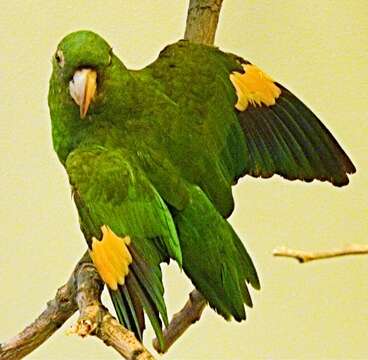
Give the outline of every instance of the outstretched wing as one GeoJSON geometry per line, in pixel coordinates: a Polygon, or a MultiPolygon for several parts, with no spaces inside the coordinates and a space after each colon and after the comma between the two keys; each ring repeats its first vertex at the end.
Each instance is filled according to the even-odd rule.
{"type": "Polygon", "coordinates": [[[323,181],[330,181],[333,185],[340,186],[348,184],[349,180],[347,174],[355,173],[355,168],[351,161],[333,136],[312,111],[295,96],[283,86],[275,82],[259,68],[243,61],[241,72],[233,71],[229,77],[235,88],[237,95],[237,102],[235,106],[238,111],[238,118],[244,134],[248,161],[246,165],[245,173],[257,177],[269,178],[276,173],[289,180],[298,179],[308,181],[315,179],[323,181]]]}
{"type": "Polygon", "coordinates": [[[159,339],[162,341],[161,318],[167,324],[166,307],[163,298],[163,288],[161,277],[160,263],[174,257],[181,265],[181,251],[173,219],[163,200],[138,166],[121,150],[111,150],[98,146],[74,150],[69,156],[66,162],[66,166],[80,218],[81,227],[89,246],[91,257],[99,273],[109,288],[120,321],[133,330],[140,339],[144,328],[143,308],[147,314],[159,339]]]}
{"type": "Polygon", "coordinates": [[[355,167],[330,132],[306,106],[284,87],[276,83],[260,70],[237,56],[221,52],[217,48],[181,41],[164,49],[157,60],[138,74],[142,80],[154,82],[157,87],[179,106],[183,115],[192,128],[193,140],[187,145],[192,147],[199,143],[202,150],[197,152],[196,157],[208,160],[213,166],[209,175],[196,171],[202,175],[195,182],[202,188],[225,217],[231,212],[231,201],[224,201],[232,196],[224,189],[235,183],[239,177],[246,175],[265,178],[278,174],[287,179],[297,179],[308,181],[316,179],[329,181],[336,186],[346,185],[349,180],[347,174],[355,172],[355,167]],[[219,178],[225,186],[221,187],[219,178]]]}

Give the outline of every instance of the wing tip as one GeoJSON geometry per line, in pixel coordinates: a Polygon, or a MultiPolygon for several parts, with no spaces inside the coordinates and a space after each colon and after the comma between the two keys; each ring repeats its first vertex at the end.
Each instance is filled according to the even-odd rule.
{"type": "Polygon", "coordinates": [[[352,175],[357,172],[354,166],[353,170],[348,170],[338,177],[332,177],[320,176],[310,177],[292,176],[277,172],[273,174],[252,173],[246,175],[256,178],[267,179],[272,178],[276,175],[288,181],[299,181],[307,183],[311,183],[317,181],[323,182],[327,182],[336,187],[342,187],[346,186],[350,183],[350,179],[348,175],[352,175]]]}

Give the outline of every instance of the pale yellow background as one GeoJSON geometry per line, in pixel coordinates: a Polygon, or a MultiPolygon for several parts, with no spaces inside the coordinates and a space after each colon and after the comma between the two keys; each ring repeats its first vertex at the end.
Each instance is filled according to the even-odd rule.
{"type": "MultiPolygon", "coordinates": [[[[227,323],[208,308],[199,324],[192,327],[164,358],[169,359],[325,359],[368,358],[368,257],[345,258],[302,265],[290,260],[272,257],[272,249],[279,245],[308,249],[325,249],[339,247],[351,242],[367,243],[367,208],[368,164],[367,160],[368,112],[368,0],[347,0],[269,1],[225,0],[216,43],[223,49],[237,53],[257,64],[300,96],[321,117],[353,159],[358,170],[348,187],[341,189],[319,183],[286,182],[277,177],[270,180],[243,179],[235,190],[237,207],[230,221],[244,240],[256,262],[263,286],[262,292],[253,293],[254,309],[248,311],[248,320],[240,324],[233,322],[227,323]]],[[[86,246],[80,232],[66,177],[53,152],[51,142],[47,98],[50,59],[60,39],[69,32],[78,29],[92,29],[104,36],[128,67],[138,68],[154,60],[161,48],[182,37],[187,5],[186,1],[7,1],[1,0],[0,23],[0,277],[0,342],[15,333],[35,318],[54,294],[57,287],[64,283],[86,246]]],[[[69,325],[71,320],[29,359],[117,359],[116,353],[94,338],[83,340],[63,335],[69,325]]],[[[168,308],[171,314],[183,304],[191,286],[175,265],[170,271],[165,270],[168,308]]],[[[150,345],[152,334],[150,329],[146,334],[146,344],[150,345]]]]}

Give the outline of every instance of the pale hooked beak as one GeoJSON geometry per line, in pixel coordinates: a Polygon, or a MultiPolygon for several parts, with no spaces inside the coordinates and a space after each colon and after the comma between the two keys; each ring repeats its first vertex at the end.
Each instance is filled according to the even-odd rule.
{"type": "Polygon", "coordinates": [[[97,86],[96,79],[97,81],[97,74],[94,70],[87,68],[83,68],[75,72],[72,79],[69,84],[69,88],[70,94],[76,103],[76,104],[80,106],[80,118],[84,118],[86,115],[90,104],[92,99],[95,94],[97,86]]]}

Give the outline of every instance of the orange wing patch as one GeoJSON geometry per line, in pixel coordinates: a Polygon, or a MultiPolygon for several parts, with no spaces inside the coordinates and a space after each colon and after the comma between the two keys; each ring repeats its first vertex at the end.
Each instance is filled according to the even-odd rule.
{"type": "Polygon", "coordinates": [[[281,89],[276,85],[272,79],[255,65],[247,64],[242,64],[245,73],[233,72],[230,76],[230,80],[235,88],[238,99],[237,103],[235,104],[235,108],[240,111],[245,111],[249,104],[256,106],[262,106],[262,104],[267,106],[274,105],[276,100],[281,95],[281,89]]]}
{"type": "Polygon", "coordinates": [[[89,251],[90,256],[99,274],[104,282],[113,290],[117,290],[118,284],[123,285],[125,278],[129,271],[129,266],[132,262],[132,258],[127,246],[129,245],[131,240],[128,236],[122,238],[118,236],[107,226],[103,225],[101,229],[103,235],[101,240],[94,238],[92,240],[92,250],[89,251]]]}

